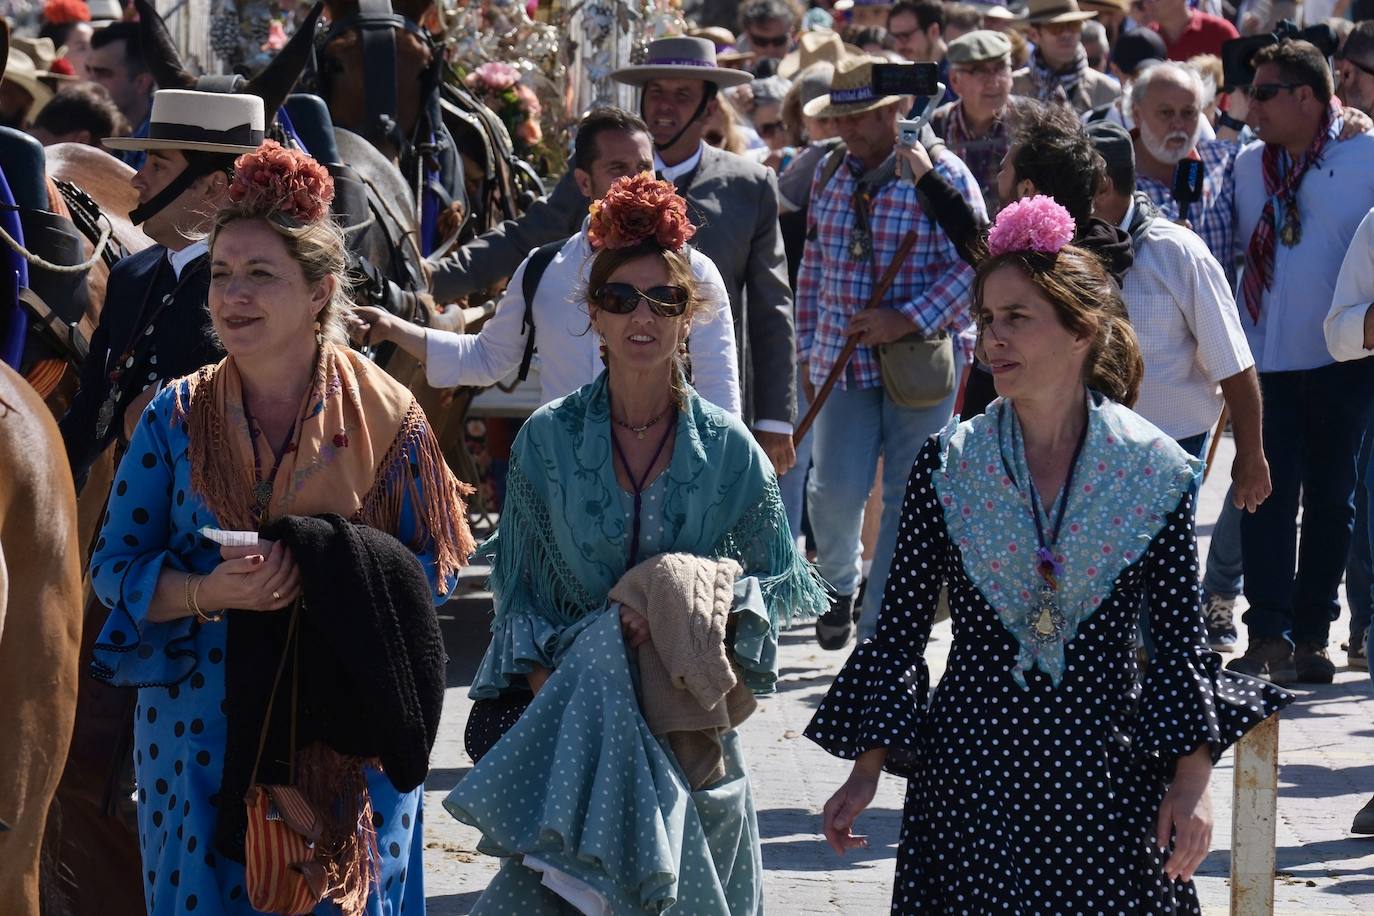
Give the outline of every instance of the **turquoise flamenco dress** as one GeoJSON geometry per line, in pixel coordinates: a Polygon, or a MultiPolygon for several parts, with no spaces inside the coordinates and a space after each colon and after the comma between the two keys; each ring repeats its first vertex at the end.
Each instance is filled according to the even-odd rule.
{"type": "MultiPolygon", "coordinates": [[[[185,424],[174,421],[175,396],[183,381],[158,394],[144,413],[119,470],[90,568],[95,592],[111,611],[94,647],[92,674],[115,685],[137,688],[134,751],[139,835],[147,909],[152,916],[245,916],[257,913],[246,897],[243,864],[221,855],[213,846],[219,807],[243,802],[219,795],[227,729],[224,712],[226,623],[204,624],[192,618],[150,623],[146,614],[163,567],[207,575],[220,561],[219,547],[199,534],[202,527],[219,527],[218,520],[192,486],[185,424]]],[[[368,916],[424,913],[422,787],[400,794],[378,769],[366,770],[380,855],[380,882],[365,905],[368,916]]],[[[412,499],[422,494],[406,495],[397,537],[409,544],[417,531],[412,499]]],[[[438,595],[439,584],[433,555],[421,553],[418,557],[438,595]]],[[[337,906],[324,902],[313,911],[321,916],[340,913],[337,906]]]]}
{"type": "MultiPolygon", "coordinates": [[[[750,783],[737,732],[723,736],[725,778],[693,792],[666,741],[651,735],[636,698],[636,670],[621,636],[618,609],[606,595],[627,568],[634,497],[618,486],[612,464],[605,374],[599,380],[536,412],[515,442],[501,529],[484,548],[493,558],[492,588],[497,600],[493,636],[470,693],[479,700],[526,689],[523,676],[537,664],[554,671],[518,721],[450,794],[444,805],[454,817],[483,831],[480,850],[507,860],[472,912],[537,914],[580,911],[544,885],[538,868],[549,868],[572,881],[610,913],[748,914],[762,912],[761,852],[750,783]]],[[[670,552],[738,559],[745,573],[736,587],[732,651],[743,681],[758,694],[771,692],[775,683],[777,634],[782,622],[819,613],[826,604],[820,581],[795,550],[768,461],[738,421],[692,393],[678,417],[671,465],[642,492],[638,557],[670,552]]]]}

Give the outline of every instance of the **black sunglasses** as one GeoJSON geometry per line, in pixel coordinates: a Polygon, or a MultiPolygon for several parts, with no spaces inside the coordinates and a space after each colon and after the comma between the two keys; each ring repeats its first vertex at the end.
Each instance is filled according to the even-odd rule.
{"type": "Polygon", "coordinates": [[[1245,87],[1245,93],[1251,100],[1263,103],[1271,100],[1277,96],[1280,91],[1286,90],[1290,91],[1304,84],[1298,83],[1266,83],[1264,84],[1255,84],[1245,87]]]}
{"type": "Polygon", "coordinates": [[[748,36],[750,44],[756,47],[780,47],[788,44],[790,38],[786,34],[772,37],[762,36],[749,32],[748,36]]]}
{"type": "Polygon", "coordinates": [[[1368,75],[1374,76],[1374,68],[1369,67],[1351,58],[1339,58],[1338,64],[1343,62],[1368,75]]]}
{"type": "Polygon", "coordinates": [[[650,309],[656,315],[669,318],[681,316],[685,312],[690,298],[687,290],[682,287],[673,285],[656,286],[644,291],[629,283],[612,282],[604,285],[592,295],[592,299],[598,307],[613,314],[629,314],[635,311],[641,300],[647,301],[650,309]]]}

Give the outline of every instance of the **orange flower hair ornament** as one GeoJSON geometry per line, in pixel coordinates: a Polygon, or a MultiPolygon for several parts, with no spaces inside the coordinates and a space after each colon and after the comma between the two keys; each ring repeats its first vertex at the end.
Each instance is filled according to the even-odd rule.
{"type": "Polygon", "coordinates": [[[284,148],[276,141],[266,140],[256,151],[240,155],[235,162],[235,176],[228,192],[229,199],[264,217],[280,216],[300,224],[317,222],[327,215],[334,196],[333,179],[324,167],[304,153],[284,148]]]}
{"type": "Polygon", "coordinates": [[[648,172],[617,179],[603,198],[590,206],[589,240],[594,250],[627,248],[650,241],[667,250],[678,251],[695,234],[696,228],[688,218],[685,202],[672,183],[656,179],[648,172]]]}

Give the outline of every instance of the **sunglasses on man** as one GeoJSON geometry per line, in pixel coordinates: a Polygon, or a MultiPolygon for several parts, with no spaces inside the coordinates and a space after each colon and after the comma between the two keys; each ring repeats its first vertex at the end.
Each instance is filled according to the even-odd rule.
{"type": "Polygon", "coordinates": [[[1252,101],[1264,103],[1274,99],[1280,91],[1290,91],[1304,84],[1298,83],[1265,83],[1263,84],[1254,84],[1244,87],[1244,92],[1252,101]]]}
{"type": "Polygon", "coordinates": [[[1344,64],[1349,66],[1368,75],[1374,76],[1374,69],[1350,58],[1341,58],[1337,60],[1337,75],[1339,76],[1341,65],[1344,64]]]}
{"type": "Polygon", "coordinates": [[[750,44],[754,47],[760,48],[771,47],[781,47],[787,45],[789,41],[789,36],[785,34],[777,36],[762,36],[749,32],[748,36],[750,44]]]}
{"type": "Polygon", "coordinates": [[[592,301],[600,308],[610,313],[623,315],[633,313],[641,300],[646,301],[654,314],[667,318],[679,317],[685,312],[690,298],[687,290],[680,286],[672,285],[655,286],[643,291],[630,283],[612,282],[604,285],[592,295],[592,301]]]}

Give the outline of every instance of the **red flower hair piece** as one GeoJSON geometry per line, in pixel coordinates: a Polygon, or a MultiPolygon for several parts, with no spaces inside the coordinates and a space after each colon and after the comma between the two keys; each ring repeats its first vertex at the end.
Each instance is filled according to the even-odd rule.
{"type": "Polygon", "coordinates": [[[91,16],[87,3],[82,0],[47,0],[42,11],[42,20],[48,24],[57,25],[91,21],[91,16]]]}
{"type": "Polygon", "coordinates": [[[648,171],[637,175],[618,178],[603,198],[591,205],[588,235],[593,249],[623,249],[651,240],[666,250],[679,250],[695,234],[696,228],[689,220],[685,202],[672,183],[656,179],[648,171]]]}
{"type": "Polygon", "coordinates": [[[266,140],[256,151],[239,156],[235,163],[235,176],[228,192],[230,200],[263,216],[280,215],[302,224],[316,222],[327,216],[334,194],[333,179],[324,167],[304,153],[284,148],[276,141],[266,140]]]}

